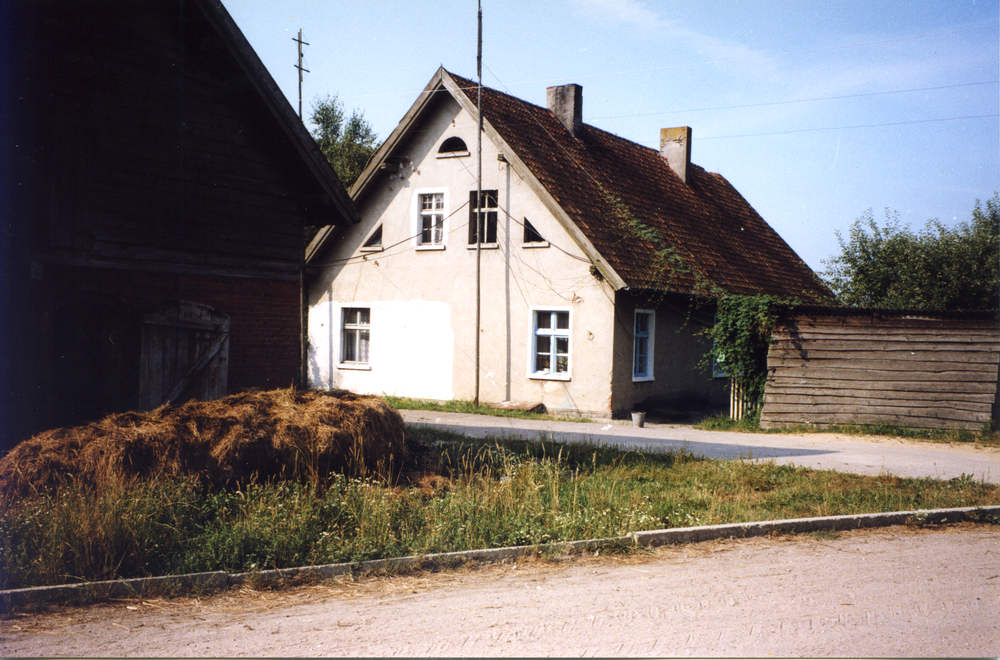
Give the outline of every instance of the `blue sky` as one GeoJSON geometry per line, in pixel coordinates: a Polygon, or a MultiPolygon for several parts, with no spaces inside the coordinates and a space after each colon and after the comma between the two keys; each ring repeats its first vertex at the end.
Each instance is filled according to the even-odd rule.
{"type": "MultiPolygon", "coordinates": [[[[996,0],[669,1],[661,0],[483,0],[483,84],[543,106],[547,85],[582,84],[584,122],[657,149],[660,127],[692,126],[692,162],[725,176],[813,269],[823,271],[822,261],[839,253],[835,231],[847,235],[852,222],[870,208],[881,223],[888,207],[915,230],[934,217],[949,226],[968,219],[976,199],[989,199],[1000,186],[1000,6],[996,0]]],[[[477,0],[384,1],[356,0],[222,0],[290,102],[297,107],[296,34],[301,27],[306,42],[303,94],[306,119],[316,97],[339,96],[347,110],[359,109],[384,141],[440,65],[461,76],[476,77],[477,0]]]]}

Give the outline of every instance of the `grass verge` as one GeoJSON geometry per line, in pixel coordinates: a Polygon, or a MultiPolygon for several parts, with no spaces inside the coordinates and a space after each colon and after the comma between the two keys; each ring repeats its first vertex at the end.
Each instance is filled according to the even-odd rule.
{"type": "Polygon", "coordinates": [[[225,490],[208,490],[191,480],[147,481],[125,488],[94,489],[70,484],[12,504],[0,513],[0,589],[63,583],[220,570],[239,572],[462,550],[620,536],[634,531],[777,519],[998,504],[1000,487],[965,477],[948,481],[863,476],[787,466],[704,460],[687,453],[646,454],[584,444],[558,445],[550,442],[501,439],[474,440],[439,430],[414,428],[410,432],[441,455],[441,471],[410,486],[336,476],[323,485],[287,482],[247,483],[225,490]]]}
{"type": "Polygon", "coordinates": [[[731,431],[757,433],[832,433],[850,435],[874,435],[913,439],[944,443],[974,443],[986,446],[1000,446],[1000,431],[988,429],[977,432],[961,429],[937,430],[923,430],[909,429],[888,424],[868,425],[833,425],[821,427],[803,424],[785,426],[779,429],[765,429],[761,427],[757,418],[735,420],[723,413],[708,418],[694,425],[696,429],[719,431],[731,431]]]}
{"type": "Polygon", "coordinates": [[[590,422],[590,418],[575,416],[556,416],[545,413],[536,413],[525,411],[493,408],[482,404],[478,405],[470,401],[453,400],[445,401],[434,401],[418,399],[403,398],[390,395],[383,395],[383,400],[397,410],[419,410],[449,412],[526,419],[557,421],[590,422]]]}

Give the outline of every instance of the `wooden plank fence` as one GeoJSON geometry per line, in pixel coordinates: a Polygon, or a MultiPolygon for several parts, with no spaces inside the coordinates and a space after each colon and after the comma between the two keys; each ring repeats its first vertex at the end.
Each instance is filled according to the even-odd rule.
{"type": "Polygon", "coordinates": [[[768,377],[760,425],[770,428],[791,424],[809,424],[822,427],[837,424],[888,424],[917,429],[957,429],[980,430],[997,414],[998,370],[1000,363],[1000,330],[996,317],[987,314],[927,313],[848,310],[833,310],[825,312],[791,313],[773,334],[768,359],[768,377]]]}

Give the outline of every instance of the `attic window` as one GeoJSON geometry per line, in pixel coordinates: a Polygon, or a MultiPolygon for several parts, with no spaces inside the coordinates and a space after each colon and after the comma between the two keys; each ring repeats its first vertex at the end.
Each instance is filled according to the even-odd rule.
{"type": "Polygon", "coordinates": [[[493,245],[497,245],[497,217],[498,211],[497,190],[481,190],[480,203],[477,204],[477,190],[470,191],[469,212],[469,238],[468,243],[473,246],[477,243],[493,245]],[[480,230],[483,235],[479,236],[480,230]]]}
{"type": "Polygon", "coordinates": [[[547,247],[548,243],[533,226],[526,217],[523,224],[523,241],[524,247],[547,247]]]}
{"type": "Polygon", "coordinates": [[[469,155],[469,151],[467,145],[461,138],[453,136],[448,138],[444,141],[439,149],[438,158],[460,157],[469,155]]]}
{"type": "Polygon", "coordinates": [[[362,250],[367,251],[373,251],[382,250],[382,225],[380,224],[372,233],[362,246],[362,250]]]}

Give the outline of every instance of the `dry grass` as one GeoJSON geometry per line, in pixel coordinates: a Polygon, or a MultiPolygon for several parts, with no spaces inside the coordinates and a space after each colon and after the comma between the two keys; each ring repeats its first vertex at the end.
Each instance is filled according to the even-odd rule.
{"type": "Polygon", "coordinates": [[[406,427],[400,415],[380,398],[349,393],[285,390],[234,394],[213,402],[191,401],[177,407],[166,405],[153,411],[116,414],[85,426],[49,430],[23,442],[0,461],[0,501],[29,495],[46,488],[72,482],[101,489],[111,486],[126,486],[138,479],[194,478],[205,484],[217,487],[239,482],[287,479],[321,482],[331,473],[386,479],[397,478],[407,459],[406,427]]]}

